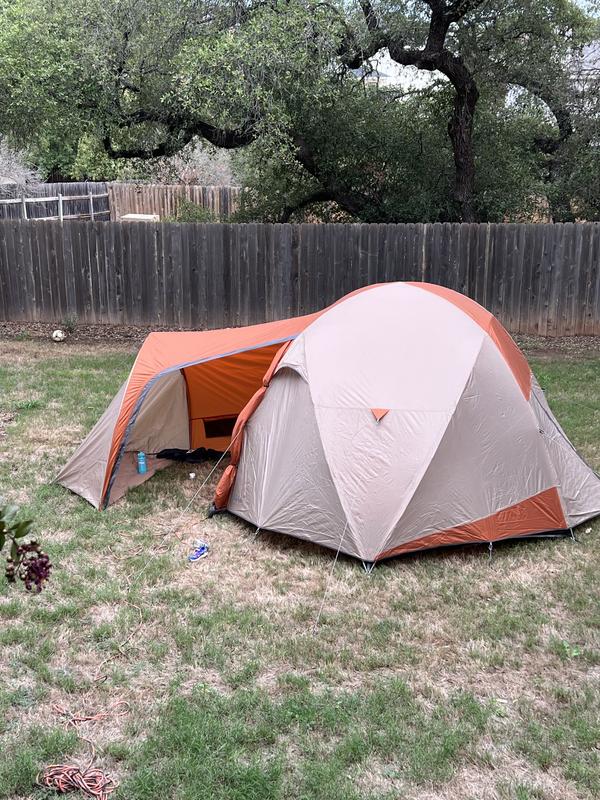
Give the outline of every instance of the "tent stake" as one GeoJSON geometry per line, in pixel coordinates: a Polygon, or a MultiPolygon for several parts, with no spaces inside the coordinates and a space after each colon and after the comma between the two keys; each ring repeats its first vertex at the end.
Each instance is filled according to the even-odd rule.
{"type": "Polygon", "coordinates": [[[258,526],[255,531],[252,538],[252,542],[255,542],[261,530],[261,528],[262,527],[258,526]]]}
{"type": "Polygon", "coordinates": [[[363,568],[366,574],[369,575],[373,572],[374,569],[376,564],[375,562],[370,562],[366,561],[362,561],[363,568]]]}
{"type": "Polygon", "coordinates": [[[207,513],[207,518],[210,519],[217,514],[223,513],[222,512],[226,509],[217,509],[214,503],[215,502],[212,502],[209,507],[207,513]]]}
{"type": "Polygon", "coordinates": [[[488,544],[488,560],[491,564],[493,552],[493,544],[491,540],[488,544]]]}
{"type": "Polygon", "coordinates": [[[572,541],[576,543],[580,542],[579,541],[576,537],[574,533],[572,526],[571,528],[569,528],[572,541]]]}

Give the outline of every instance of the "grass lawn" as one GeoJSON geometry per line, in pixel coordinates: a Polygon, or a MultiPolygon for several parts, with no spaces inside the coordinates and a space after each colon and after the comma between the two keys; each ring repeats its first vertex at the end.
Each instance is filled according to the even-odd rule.
{"type": "MultiPolygon", "coordinates": [[[[131,345],[0,340],[0,493],[34,517],[39,536],[56,566],[50,585],[41,595],[30,596],[0,579],[0,798],[39,798],[51,796],[33,784],[39,767],[57,761],[89,761],[91,740],[96,748],[96,765],[120,781],[114,800],[284,800],[416,798],[499,799],[590,798],[600,795],[600,524],[582,526],[578,539],[525,541],[497,546],[490,564],[485,546],[433,552],[391,560],[366,577],[359,562],[341,558],[334,571],[318,633],[312,631],[332,563],[332,552],[269,533],[253,541],[251,527],[226,515],[204,520],[212,485],[186,515],[176,536],[163,536],[197,486],[184,466],[166,470],[103,513],[50,481],[109,402],[134,360],[131,345]],[[192,566],[185,561],[192,541],[200,535],[211,543],[210,557],[192,566]],[[92,715],[107,712],[101,719],[68,726],[68,715],[92,715]]],[[[600,469],[600,350],[581,355],[536,352],[531,362],[561,423],[588,461],[600,469]]],[[[200,480],[211,466],[196,469],[200,480]]]]}

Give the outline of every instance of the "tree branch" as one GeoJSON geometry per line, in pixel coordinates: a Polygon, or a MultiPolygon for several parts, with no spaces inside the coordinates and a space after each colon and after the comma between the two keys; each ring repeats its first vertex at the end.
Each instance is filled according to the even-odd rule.
{"type": "Polygon", "coordinates": [[[452,23],[457,21],[487,2],[487,0],[455,0],[447,6],[446,5],[445,13],[452,23]]]}
{"type": "Polygon", "coordinates": [[[550,154],[554,152],[573,134],[574,130],[570,111],[551,87],[545,86],[518,68],[507,74],[507,82],[519,86],[540,99],[549,109],[555,118],[559,131],[558,137],[548,138],[539,138],[536,143],[541,151],[550,154]]]}
{"type": "Polygon", "coordinates": [[[366,61],[387,45],[387,37],[380,25],[378,18],[372,5],[368,0],[359,0],[369,35],[368,40],[364,47],[359,44],[352,30],[344,23],[345,31],[344,39],[338,53],[344,65],[350,69],[358,69],[366,61]]]}
{"type": "MultiPolygon", "coordinates": [[[[480,5],[486,0],[455,0],[449,4],[444,0],[425,0],[431,11],[426,42],[422,49],[405,47],[404,38],[391,35],[384,31],[369,0],[359,0],[370,36],[368,52],[387,47],[393,61],[403,66],[414,66],[421,70],[432,71],[438,70],[450,80],[455,92],[453,112],[448,124],[448,132],[452,144],[455,166],[455,182],[454,195],[462,221],[474,221],[474,202],[473,204],[475,169],[473,141],[473,121],[479,93],[474,77],[461,57],[445,47],[449,26],[480,5]]],[[[350,64],[355,65],[358,60],[355,53],[350,64]]]]}
{"type": "Polygon", "coordinates": [[[297,161],[305,168],[307,172],[319,182],[322,188],[328,195],[328,199],[335,201],[341,208],[353,216],[361,218],[365,208],[370,202],[367,198],[362,198],[342,187],[335,180],[323,174],[306,139],[302,136],[296,136],[293,141],[296,149],[295,154],[297,161]]]}
{"type": "Polygon", "coordinates": [[[362,9],[367,28],[371,34],[380,34],[381,30],[379,20],[373,7],[369,0],[360,0],[361,9],[362,9]]]}
{"type": "Polygon", "coordinates": [[[153,147],[138,146],[123,148],[115,148],[112,144],[110,136],[103,137],[102,142],[103,147],[108,157],[115,160],[124,159],[133,159],[148,160],[172,155],[184,146],[190,142],[193,136],[185,136],[181,139],[178,147],[168,139],[163,140],[161,143],[153,147]]]}
{"type": "Polygon", "coordinates": [[[249,123],[242,128],[236,129],[232,129],[220,128],[204,121],[197,121],[193,127],[193,136],[201,136],[215,146],[220,148],[229,149],[234,149],[246,146],[252,143],[257,137],[253,123],[249,123]]]}
{"type": "Polygon", "coordinates": [[[110,134],[106,135],[102,141],[106,154],[112,159],[130,159],[134,158],[146,160],[172,155],[181,149],[196,137],[201,137],[217,147],[225,149],[236,149],[247,145],[254,141],[257,135],[252,124],[239,129],[225,129],[201,120],[192,122],[186,121],[177,116],[139,110],[124,117],[118,127],[130,129],[139,124],[148,123],[166,126],[166,135],[157,146],[137,146],[121,148],[114,148],[110,134]]]}
{"type": "Polygon", "coordinates": [[[287,223],[292,215],[292,214],[305,208],[315,203],[320,202],[335,201],[335,197],[326,189],[318,189],[311,194],[294,205],[289,205],[285,206],[281,214],[280,219],[281,223],[287,223]]]}

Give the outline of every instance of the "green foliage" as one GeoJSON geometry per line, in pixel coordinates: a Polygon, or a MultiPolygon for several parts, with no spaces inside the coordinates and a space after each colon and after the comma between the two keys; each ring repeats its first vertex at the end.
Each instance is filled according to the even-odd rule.
{"type": "MultiPolygon", "coordinates": [[[[447,219],[449,210],[447,205],[452,177],[452,171],[448,159],[451,155],[443,127],[438,124],[447,108],[447,98],[443,92],[433,98],[409,98],[400,102],[391,96],[349,83],[324,110],[313,110],[308,104],[298,121],[304,138],[320,163],[342,191],[352,193],[359,178],[364,182],[360,189],[362,208],[358,218],[363,221],[414,221],[447,219]]],[[[314,211],[311,202],[303,209],[303,202],[319,189],[319,184],[296,162],[292,138],[264,136],[238,157],[238,168],[248,189],[243,196],[242,209],[249,218],[277,221],[286,208],[299,208],[294,218],[301,220],[314,211]]]]}
{"type": "Polygon", "coordinates": [[[523,711],[527,721],[522,735],[516,742],[517,749],[544,770],[561,767],[566,778],[575,782],[589,791],[592,796],[597,796],[600,791],[600,753],[597,746],[600,736],[600,704],[598,692],[590,689],[564,689],[562,703],[557,704],[552,708],[542,712],[529,707],[523,711]]]}
{"type": "Polygon", "coordinates": [[[0,797],[30,796],[38,774],[41,769],[49,763],[55,762],[76,749],[78,742],[77,734],[73,731],[67,731],[57,728],[48,730],[37,727],[32,727],[25,733],[20,735],[9,744],[3,748],[2,757],[0,761],[0,797]]]}
{"type": "Polygon", "coordinates": [[[525,221],[545,214],[544,200],[547,190],[544,179],[546,158],[532,146],[534,138],[548,132],[549,125],[542,115],[526,103],[520,104],[513,102],[507,105],[504,98],[498,99],[491,90],[483,95],[479,103],[475,127],[476,171],[476,201],[479,219],[492,222],[525,221]]]}
{"type": "Polygon", "coordinates": [[[212,210],[201,206],[187,199],[183,199],[178,203],[175,218],[164,220],[183,223],[205,223],[218,222],[219,220],[212,210]]]}
{"type": "Polygon", "coordinates": [[[109,181],[116,181],[126,179],[129,171],[126,163],[115,161],[108,157],[99,140],[91,134],[84,133],[77,143],[77,149],[72,162],[68,167],[68,173],[70,177],[80,180],[109,181]]]}
{"type": "MultiPolygon", "coordinates": [[[[451,218],[452,155],[443,126],[452,100],[446,87],[440,87],[424,95],[411,96],[398,100],[382,92],[350,90],[328,111],[313,119],[306,115],[303,123],[306,136],[318,158],[335,174],[338,182],[349,192],[359,176],[368,176],[372,193],[365,191],[366,204],[360,219],[367,222],[388,221],[420,222],[425,221],[446,221],[451,218]]],[[[517,220],[537,213],[544,190],[545,159],[531,147],[532,138],[547,127],[547,123],[532,111],[506,106],[493,97],[485,95],[481,101],[475,132],[476,159],[478,164],[476,201],[480,218],[491,221],[517,220]]],[[[237,157],[237,165],[247,189],[242,198],[243,219],[278,221],[287,206],[299,208],[293,219],[308,219],[314,212],[314,205],[302,206],[302,202],[318,188],[314,180],[304,172],[295,160],[291,142],[274,142],[264,137],[237,157]]]]}
{"type": "Polygon", "coordinates": [[[19,507],[14,505],[0,505],[0,553],[7,543],[11,550],[11,556],[16,557],[16,549],[20,538],[27,536],[30,532],[33,524],[32,520],[18,520],[19,507]]]}
{"type": "MultiPolygon", "coordinates": [[[[252,133],[253,143],[236,156],[247,186],[238,218],[267,220],[326,218],[371,221],[429,221],[454,219],[452,192],[454,162],[446,131],[455,90],[424,68],[425,85],[390,88],[367,81],[345,66],[340,55],[350,38],[365,45],[368,32],[357,4],[311,0],[276,0],[272,3],[196,0],[81,0],[57,4],[49,0],[16,0],[0,5],[0,130],[12,143],[23,143],[43,173],[57,172],[74,178],[119,179],[142,176],[149,170],[135,157],[117,161],[106,156],[105,145],[151,154],[157,146],[167,155],[181,151],[210,125],[252,133]],[[304,142],[317,169],[310,171],[297,158],[304,142]],[[339,198],[335,210],[326,195],[339,198]]],[[[475,117],[476,209],[480,220],[527,219],[549,207],[555,219],[594,218],[600,216],[600,83],[586,80],[575,65],[582,47],[597,36],[598,19],[571,0],[494,1],[476,6],[449,30],[448,46],[462,57],[476,79],[481,96],[475,117]]],[[[431,9],[427,3],[379,1],[376,7],[386,29],[409,47],[423,47],[431,9]]]]}
{"type": "Polygon", "coordinates": [[[70,314],[65,317],[60,323],[61,327],[65,332],[69,334],[73,334],[76,330],[78,325],[78,318],[76,314],[70,314]]]}

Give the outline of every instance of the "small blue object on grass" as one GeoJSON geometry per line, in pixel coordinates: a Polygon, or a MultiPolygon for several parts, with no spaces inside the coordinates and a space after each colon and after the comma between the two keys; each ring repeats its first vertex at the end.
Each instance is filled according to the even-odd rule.
{"type": "Polygon", "coordinates": [[[188,562],[194,562],[200,560],[208,555],[209,547],[208,543],[199,540],[195,544],[195,548],[193,552],[188,556],[188,562]]]}

